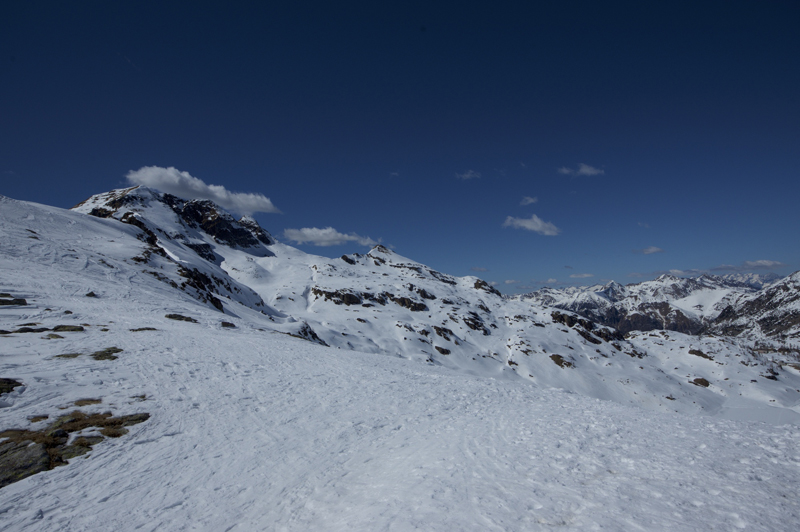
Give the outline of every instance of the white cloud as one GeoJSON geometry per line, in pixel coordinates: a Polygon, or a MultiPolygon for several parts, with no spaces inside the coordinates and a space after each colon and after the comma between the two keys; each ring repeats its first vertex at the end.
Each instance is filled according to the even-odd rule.
{"type": "Polygon", "coordinates": [[[646,223],[641,222],[637,222],[640,227],[646,228],[650,228],[650,225],[646,223]]]}
{"type": "Polygon", "coordinates": [[[507,218],[503,224],[503,227],[510,227],[519,229],[523,229],[535,232],[542,235],[551,236],[559,235],[560,231],[555,225],[549,222],[545,222],[534,214],[529,218],[516,218],[509,216],[507,218]]]}
{"type": "Polygon", "coordinates": [[[593,176],[594,175],[602,175],[605,173],[604,170],[596,168],[586,164],[580,163],[578,168],[577,175],[593,176]]]}
{"type": "Polygon", "coordinates": [[[521,283],[520,282],[520,281],[511,279],[512,280],[506,280],[505,279],[504,284],[508,285],[521,283]]]}
{"type": "Polygon", "coordinates": [[[767,269],[778,268],[786,265],[778,261],[766,260],[758,260],[756,261],[745,261],[743,264],[744,268],[749,269],[767,269]]]}
{"type": "Polygon", "coordinates": [[[348,242],[355,242],[364,246],[373,246],[379,243],[368,237],[363,237],[354,233],[346,234],[340,232],[331,227],[325,228],[314,228],[288,229],[284,230],[284,237],[299,244],[309,243],[316,246],[331,246],[344,244],[348,242]]]}
{"type": "Polygon", "coordinates": [[[224,186],[207,184],[203,181],[173,167],[166,168],[154,166],[149,166],[127,173],[126,178],[130,183],[149,187],[187,199],[201,199],[210,200],[228,210],[247,215],[258,212],[271,213],[277,213],[281,212],[272,204],[270,199],[261,194],[253,193],[236,193],[228,191],[224,186]]]}
{"type": "Polygon", "coordinates": [[[472,266],[471,271],[480,272],[486,272],[490,271],[486,268],[482,267],[473,267],[472,266]]]}
{"type": "Polygon", "coordinates": [[[490,281],[488,284],[491,286],[497,286],[499,283],[495,281],[490,281]]]}
{"type": "Polygon", "coordinates": [[[570,278],[579,278],[577,279],[589,278],[594,277],[594,274],[587,273],[584,273],[580,274],[574,274],[570,275],[570,278]]]}
{"type": "Polygon", "coordinates": [[[467,170],[467,171],[461,174],[455,173],[456,177],[460,179],[465,180],[480,178],[482,174],[473,170],[467,170]]]}
{"type": "Polygon", "coordinates": [[[399,177],[399,172],[390,172],[390,174],[388,174],[392,177],[399,177]]]}
{"type": "Polygon", "coordinates": [[[710,269],[710,271],[721,271],[744,272],[755,270],[766,270],[780,268],[787,265],[779,261],[765,260],[757,260],[755,261],[745,261],[740,265],[732,265],[724,264],[710,269]]]}
{"type": "Polygon", "coordinates": [[[646,255],[664,252],[664,250],[655,246],[650,246],[642,250],[642,253],[646,255]]]}
{"type": "Polygon", "coordinates": [[[565,175],[586,176],[602,175],[605,173],[604,170],[596,168],[592,166],[583,163],[579,163],[577,169],[573,169],[568,167],[562,167],[558,169],[558,172],[565,175]]]}
{"type": "Polygon", "coordinates": [[[530,197],[526,196],[521,200],[520,205],[524,206],[536,203],[538,202],[538,198],[536,197],[530,197]]]}
{"type": "Polygon", "coordinates": [[[547,278],[546,284],[553,284],[557,283],[557,279],[555,278],[549,278],[548,280],[547,278]]]}

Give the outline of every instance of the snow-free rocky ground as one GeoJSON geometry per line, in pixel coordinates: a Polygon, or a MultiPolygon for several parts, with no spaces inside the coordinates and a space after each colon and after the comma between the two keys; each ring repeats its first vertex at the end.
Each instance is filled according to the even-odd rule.
{"type": "MultiPolygon", "coordinates": [[[[88,454],[0,489],[0,530],[736,530],[793,531],[799,529],[800,430],[796,423],[795,369],[780,367],[778,381],[756,377],[766,370],[718,339],[694,340],[678,333],[640,338],[619,346],[649,353],[640,359],[603,344],[582,343],[577,328],[553,321],[549,312],[536,311],[540,325],[521,331],[532,351],[540,347],[574,352],[574,367],[560,367],[546,356],[530,361],[508,350],[474,360],[441,354],[390,356],[377,336],[372,352],[324,346],[287,335],[306,322],[331,346],[339,318],[320,297],[292,314],[256,283],[230,284],[223,314],[188,291],[177,290],[130,259],[143,251],[137,226],[0,197],[0,292],[26,299],[27,306],[0,306],[0,330],[12,331],[29,322],[43,328],[83,324],[84,332],[59,332],[63,338],[47,339],[47,333],[0,334],[0,376],[25,383],[0,399],[0,429],[44,427],[83,398],[102,399],[101,403],[81,408],[84,412],[150,413],[148,421],[129,427],[129,434],[97,443],[88,454]],[[631,380],[645,370],[656,376],[658,367],[681,367],[682,381],[665,377],[660,391],[649,390],[658,381],[645,379],[639,390],[649,398],[682,392],[680,414],[646,400],[639,407],[628,404],[635,394],[597,386],[592,393],[615,393],[611,401],[552,387],[573,378],[583,385],[601,382],[604,363],[631,380]],[[763,415],[770,423],[723,419],[737,406],[763,415]],[[115,360],[94,360],[89,354],[111,346],[122,349],[115,360]],[[687,371],[702,372],[713,384],[707,388],[687,383],[687,371]],[[194,318],[198,323],[165,319],[171,312],[194,318]],[[690,346],[715,360],[685,354],[690,346]],[[591,348],[607,354],[590,361],[591,348]],[[532,378],[514,369],[524,363],[532,378]],[[688,407],[699,399],[706,407],[688,407]],[[321,318],[311,313],[319,303],[321,318]]],[[[449,325],[461,345],[478,345],[492,335],[471,336],[449,325]]],[[[388,305],[361,309],[392,311],[392,329],[402,316],[388,305]]],[[[500,305],[483,293],[480,299],[496,314],[500,305]]],[[[420,320],[410,314],[403,319],[419,331],[420,320]]],[[[354,342],[369,345],[352,324],[354,342]]]]}

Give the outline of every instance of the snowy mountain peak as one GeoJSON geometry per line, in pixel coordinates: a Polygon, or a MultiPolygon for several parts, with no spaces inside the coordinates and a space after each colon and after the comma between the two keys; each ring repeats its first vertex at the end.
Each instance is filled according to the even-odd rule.
{"type": "Polygon", "coordinates": [[[143,186],[137,186],[95,195],[73,207],[72,210],[102,218],[112,217],[128,223],[137,216],[145,218],[162,231],[178,237],[185,236],[188,230],[199,229],[208,234],[218,243],[243,249],[251,249],[260,255],[264,255],[263,247],[275,244],[275,239],[250,216],[243,217],[238,221],[226,211],[211,201],[199,199],[187,200],[143,186]]]}

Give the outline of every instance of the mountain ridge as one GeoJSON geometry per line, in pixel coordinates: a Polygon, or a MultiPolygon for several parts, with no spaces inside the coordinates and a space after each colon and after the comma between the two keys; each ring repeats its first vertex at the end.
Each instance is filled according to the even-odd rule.
{"type": "Polygon", "coordinates": [[[293,335],[336,349],[394,356],[485,377],[526,381],[537,386],[562,388],[579,394],[653,409],[735,417],[764,415],[763,407],[769,405],[767,412],[786,412],[785,416],[798,416],[797,398],[783,391],[787,383],[800,390],[800,378],[787,363],[792,354],[764,353],[739,340],[706,335],[630,333],[624,339],[619,331],[573,313],[525,301],[509,301],[477,276],[457,277],[436,271],[379,245],[365,254],[354,253],[333,259],[311,255],[266,237],[260,240],[251,233],[270,235],[248,219],[245,227],[211,202],[183,201],[141,187],[97,195],[66,212],[18,201],[3,211],[17,216],[5,221],[19,255],[35,262],[55,253],[78,254],[86,264],[112,263],[115,270],[158,293],[190,298],[237,325],[293,335]],[[120,233],[115,238],[101,237],[77,241],[61,228],[72,225],[85,234],[120,233]],[[229,234],[247,230],[255,245],[230,240],[229,234]],[[39,241],[31,247],[26,231],[37,231],[39,241]],[[55,225],[35,221],[49,216],[64,220],[55,225]]]}

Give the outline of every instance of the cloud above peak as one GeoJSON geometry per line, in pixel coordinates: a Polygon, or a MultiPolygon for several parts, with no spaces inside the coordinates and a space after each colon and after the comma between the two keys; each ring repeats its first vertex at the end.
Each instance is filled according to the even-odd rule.
{"type": "Polygon", "coordinates": [[[535,232],[542,235],[549,236],[554,236],[560,234],[560,229],[553,224],[542,220],[534,214],[529,218],[517,218],[510,216],[508,216],[503,224],[503,227],[510,227],[518,229],[523,229],[535,232]]]}
{"type": "Polygon", "coordinates": [[[536,197],[530,197],[526,196],[521,200],[520,205],[524,206],[536,203],[538,202],[538,198],[536,197]]]}
{"type": "Polygon", "coordinates": [[[460,174],[456,172],[455,176],[459,179],[465,180],[476,179],[481,177],[481,173],[475,171],[470,169],[465,172],[460,174]]]}
{"type": "Polygon", "coordinates": [[[355,242],[360,245],[367,246],[373,246],[379,243],[368,237],[363,237],[354,233],[346,234],[340,232],[331,227],[323,228],[315,228],[289,229],[284,230],[284,237],[298,245],[308,243],[317,246],[327,247],[328,246],[341,245],[350,242],[355,242]]]}
{"type": "Polygon", "coordinates": [[[273,205],[270,199],[259,193],[236,193],[228,191],[223,185],[210,185],[184,171],[180,171],[173,167],[166,168],[155,166],[147,166],[135,171],[131,171],[125,176],[131,184],[146,186],[187,199],[199,199],[210,200],[224,208],[239,214],[248,215],[258,212],[271,213],[280,213],[279,209],[273,205]]]}
{"type": "Polygon", "coordinates": [[[558,173],[566,175],[585,176],[604,175],[605,171],[583,163],[579,163],[577,169],[566,167],[562,167],[558,169],[558,173]]]}

